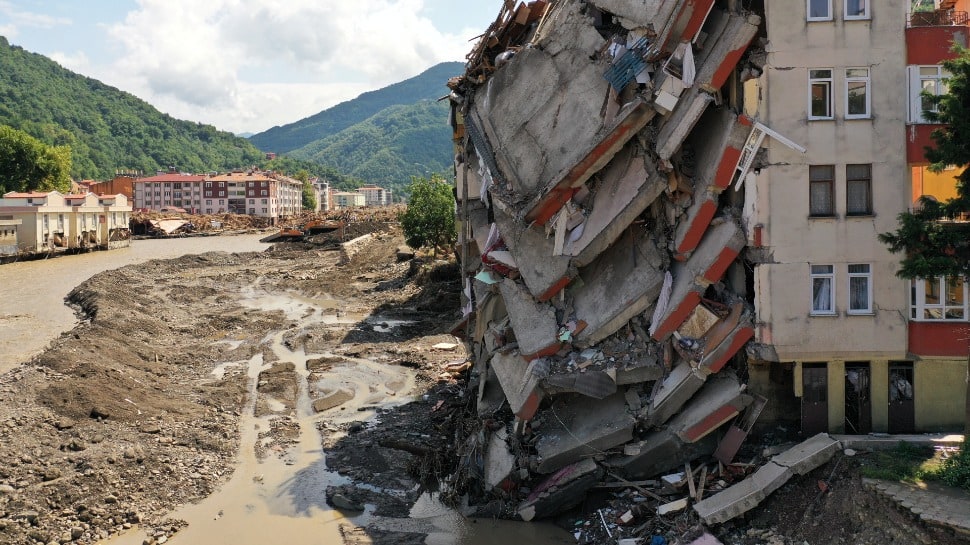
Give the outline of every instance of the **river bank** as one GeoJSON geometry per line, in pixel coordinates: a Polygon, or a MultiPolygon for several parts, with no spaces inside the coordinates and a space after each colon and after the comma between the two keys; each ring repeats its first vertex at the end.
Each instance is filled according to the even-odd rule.
{"type": "MultiPolygon", "coordinates": [[[[418,498],[416,488],[403,473],[390,475],[365,498],[344,490],[344,495],[367,505],[368,512],[340,514],[324,504],[322,491],[270,487],[294,482],[293,471],[320,471],[335,476],[320,452],[320,430],[333,439],[359,430],[363,419],[419,397],[437,377],[443,364],[463,358],[462,348],[441,330],[458,306],[453,272],[411,275],[411,266],[394,260],[399,233],[376,233],[372,243],[349,263],[340,265],[338,253],[303,244],[291,244],[273,251],[245,254],[213,253],[150,261],[95,275],[70,292],[68,297],[90,319],[56,339],[42,355],[0,377],[0,524],[3,543],[97,543],[122,534],[135,543],[177,541],[186,521],[169,513],[207,497],[234,474],[241,444],[249,443],[240,456],[270,463],[260,466],[267,515],[289,510],[292,518],[321,522],[314,515],[326,512],[340,520],[304,543],[329,543],[364,531],[346,516],[380,517],[406,514],[405,503],[418,498]],[[371,376],[352,376],[367,367],[371,376]]],[[[376,543],[409,543],[434,530],[406,524],[381,530],[376,543]]],[[[230,507],[207,516],[229,519],[230,507]]],[[[407,428],[387,435],[406,439],[407,428]]],[[[333,485],[346,484],[348,479],[333,478],[333,485]]]]}

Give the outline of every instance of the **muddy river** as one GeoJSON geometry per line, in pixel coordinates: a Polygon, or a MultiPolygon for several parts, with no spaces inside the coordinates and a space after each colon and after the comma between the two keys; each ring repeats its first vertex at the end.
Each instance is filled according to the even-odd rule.
{"type": "MultiPolygon", "coordinates": [[[[282,330],[268,339],[279,361],[292,362],[301,378],[297,415],[300,431],[298,446],[283,457],[271,456],[259,461],[253,449],[269,420],[257,417],[253,400],[242,410],[240,451],[235,472],[229,482],[202,502],[181,507],[170,516],[190,523],[167,542],[174,544],[203,544],[262,545],[270,543],[289,543],[295,545],[335,545],[341,543],[339,526],[348,524],[398,532],[426,532],[428,545],[474,545],[516,543],[546,544],[575,542],[571,535],[549,524],[466,519],[446,508],[427,495],[421,498],[407,519],[382,518],[374,515],[372,505],[359,515],[348,518],[326,505],[324,491],[328,485],[347,483],[345,478],[328,470],[317,427],[321,416],[314,414],[309,402],[309,388],[326,389],[328,384],[310,383],[306,360],[328,354],[308,354],[285,346],[282,330]]],[[[64,305],[64,297],[76,285],[98,272],[153,259],[217,250],[234,251],[257,251],[266,247],[257,241],[262,235],[135,241],[131,248],[0,266],[0,373],[40,353],[51,340],[78,323],[72,310],[64,305]]],[[[363,359],[338,369],[329,380],[339,384],[356,384],[387,392],[410,391],[415,381],[406,368],[391,369],[363,359]]],[[[325,311],[337,302],[283,296],[262,292],[257,284],[243,294],[245,305],[284,310],[290,319],[306,323],[333,319],[333,314],[325,311]]],[[[229,366],[245,369],[251,393],[255,394],[257,377],[266,367],[260,354],[249,360],[224,362],[214,373],[224,372],[229,366]]],[[[137,528],[105,543],[109,545],[141,545],[147,536],[137,528]]],[[[359,400],[370,409],[407,401],[406,396],[387,396],[385,401],[370,399],[359,400]]],[[[367,412],[347,410],[357,418],[369,416],[367,412]]]]}

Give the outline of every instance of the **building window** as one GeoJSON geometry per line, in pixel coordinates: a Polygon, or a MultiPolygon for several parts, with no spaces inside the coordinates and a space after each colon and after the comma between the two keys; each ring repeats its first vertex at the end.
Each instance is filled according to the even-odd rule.
{"type": "Polygon", "coordinates": [[[867,118],[871,117],[870,84],[869,68],[849,68],[845,70],[846,98],[846,119],[852,119],[867,118]]]}
{"type": "Polygon", "coordinates": [[[834,270],[834,265],[811,265],[812,306],[811,311],[811,315],[835,315],[834,270]]]}
{"type": "Polygon", "coordinates": [[[268,203],[268,199],[264,199],[266,198],[262,199],[261,200],[261,204],[266,204],[268,203]]]}
{"type": "Polygon", "coordinates": [[[852,20],[869,19],[871,16],[869,12],[869,0],[845,0],[845,12],[844,16],[846,20],[852,20]]]}
{"type": "Polygon", "coordinates": [[[872,285],[871,266],[868,264],[848,264],[849,296],[848,314],[868,314],[872,313],[872,285]]]}
{"type": "Polygon", "coordinates": [[[846,166],[846,216],[865,216],[872,215],[871,176],[871,164],[850,164],[846,166]]]}
{"type": "Polygon", "coordinates": [[[205,182],[204,186],[207,188],[211,188],[212,186],[212,182],[205,182]]]}
{"type": "Polygon", "coordinates": [[[824,120],[833,118],[832,97],[833,73],[832,69],[809,69],[809,120],[824,120]]]}
{"type": "Polygon", "coordinates": [[[825,21],[832,20],[832,4],[831,0],[807,0],[807,21],[825,21]]]}
{"type": "Polygon", "coordinates": [[[965,321],[968,315],[967,310],[967,286],[962,277],[953,276],[944,278],[914,279],[911,284],[911,318],[918,321],[940,321],[944,320],[965,321]]]}
{"type": "Polygon", "coordinates": [[[940,66],[934,65],[930,66],[908,66],[910,91],[909,95],[910,111],[909,121],[915,123],[928,123],[929,121],[924,115],[924,111],[937,112],[937,108],[926,95],[936,96],[946,94],[948,90],[945,79],[951,76],[940,66]]]}
{"type": "Polygon", "coordinates": [[[250,215],[254,215],[255,213],[255,208],[249,208],[249,213],[250,215]]]}
{"type": "Polygon", "coordinates": [[[206,201],[205,199],[205,204],[210,206],[212,205],[212,201],[211,199],[207,199],[206,201]]]}
{"type": "Polygon", "coordinates": [[[835,215],[834,202],[834,166],[830,165],[813,165],[809,167],[810,187],[810,196],[809,200],[811,217],[832,217],[835,215]]]}
{"type": "Polygon", "coordinates": [[[261,195],[264,196],[268,196],[268,190],[264,190],[266,189],[262,190],[261,191],[261,195]]]}
{"type": "Polygon", "coordinates": [[[268,208],[264,207],[262,208],[261,209],[263,214],[266,214],[268,210],[266,209],[268,208]]]}

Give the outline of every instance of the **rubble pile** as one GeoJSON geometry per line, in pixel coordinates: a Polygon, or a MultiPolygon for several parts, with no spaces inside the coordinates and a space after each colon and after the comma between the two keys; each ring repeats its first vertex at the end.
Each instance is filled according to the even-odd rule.
{"type": "Polygon", "coordinates": [[[743,257],[754,226],[742,225],[742,189],[764,136],[783,138],[742,113],[733,89],[761,72],[760,15],[744,11],[739,2],[707,0],[540,0],[506,5],[468,57],[467,73],[449,81],[456,152],[456,190],[464,273],[463,321],[458,325],[473,355],[478,417],[489,424],[466,444],[460,473],[449,482],[460,493],[481,486],[482,495],[468,499],[472,507],[514,517],[528,520],[554,515],[580,503],[590,489],[604,482],[649,479],[715,454],[710,480],[721,481],[766,400],[745,391],[745,347],[755,333],[743,257]]]}

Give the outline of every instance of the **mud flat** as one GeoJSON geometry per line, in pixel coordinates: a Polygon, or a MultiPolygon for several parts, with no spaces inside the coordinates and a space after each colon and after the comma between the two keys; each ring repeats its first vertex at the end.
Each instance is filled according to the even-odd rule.
{"type": "Polygon", "coordinates": [[[338,253],[311,244],[289,245],[258,253],[232,254],[219,252],[148,262],[96,275],[74,289],[68,297],[86,317],[80,326],[56,339],[44,353],[0,377],[0,543],[264,543],[283,539],[293,543],[416,543],[426,540],[471,543],[455,526],[403,471],[415,455],[374,444],[356,448],[368,430],[378,430],[386,442],[405,444],[417,428],[393,414],[414,405],[413,414],[427,415],[438,401],[424,393],[439,380],[441,366],[466,357],[444,328],[458,307],[456,274],[445,267],[434,273],[394,260],[400,236],[390,228],[376,231],[372,243],[350,262],[340,266],[338,253]],[[418,514],[410,518],[412,504],[420,498],[418,514]],[[351,507],[336,510],[329,502],[351,507]]]}

